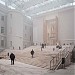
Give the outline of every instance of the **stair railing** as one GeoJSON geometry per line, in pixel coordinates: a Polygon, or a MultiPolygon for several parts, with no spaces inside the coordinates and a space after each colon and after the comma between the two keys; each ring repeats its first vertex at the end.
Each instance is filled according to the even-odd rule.
{"type": "Polygon", "coordinates": [[[68,51],[69,53],[73,50],[72,49],[69,45],[69,47],[67,47],[61,51],[55,56],[51,59],[53,60],[50,60],[50,70],[55,70],[58,65],[59,65],[62,60],[62,57],[67,57],[68,55],[68,51]]]}

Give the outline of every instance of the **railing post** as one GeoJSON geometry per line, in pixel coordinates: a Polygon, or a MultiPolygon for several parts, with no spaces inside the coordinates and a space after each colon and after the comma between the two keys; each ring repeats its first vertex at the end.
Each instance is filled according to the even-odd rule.
{"type": "Polygon", "coordinates": [[[60,59],[61,57],[61,50],[60,52],[60,59]]]}
{"type": "Polygon", "coordinates": [[[50,62],[50,71],[51,69],[51,60],[50,62]]]}
{"type": "Polygon", "coordinates": [[[58,54],[58,61],[59,59],[59,52],[58,54]]]}
{"type": "Polygon", "coordinates": [[[72,52],[69,52],[69,57],[70,63],[71,65],[72,56],[72,52]]]}
{"type": "Polygon", "coordinates": [[[57,62],[57,55],[56,57],[56,64],[57,62]]]}
{"type": "Polygon", "coordinates": [[[53,57],[53,71],[54,69],[54,58],[56,57],[53,57]]]}

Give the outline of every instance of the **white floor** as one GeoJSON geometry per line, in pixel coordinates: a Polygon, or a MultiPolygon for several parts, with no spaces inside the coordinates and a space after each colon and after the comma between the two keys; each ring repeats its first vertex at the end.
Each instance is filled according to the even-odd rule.
{"type": "Polygon", "coordinates": [[[15,65],[10,65],[10,60],[0,59],[0,75],[75,75],[75,64],[70,66],[65,69],[55,70],[57,71],[51,71],[47,69],[42,69],[44,68],[37,67],[30,65],[22,63],[15,61],[15,65]]]}

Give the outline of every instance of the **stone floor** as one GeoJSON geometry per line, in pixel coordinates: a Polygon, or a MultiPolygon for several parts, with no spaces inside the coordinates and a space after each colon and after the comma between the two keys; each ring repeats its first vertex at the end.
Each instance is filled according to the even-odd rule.
{"type": "Polygon", "coordinates": [[[60,50],[56,49],[54,52],[53,49],[55,46],[51,47],[53,46],[47,46],[46,48],[42,49],[42,50],[41,52],[41,47],[39,46],[32,46],[23,50],[10,50],[8,49],[4,51],[0,54],[0,56],[3,55],[1,56],[5,56],[6,59],[10,59],[9,58],[7,55],[8,51],[10,54],[11,52],[15,54],[16,58],[15,60],[23,63],[28,64],[39,67],[49,69],[50,65],[50,61],[53,57],[54,56],[58,53],[59,53],[60,50]],[[30,52],[32,49],[33,49],[35,53],[34,54],[34,58],[32,58],[30,52]]]}
{"type": "MultiPolygon", "coordinates": [[[[12,50],[8,49],[3,51],[3,52],[0,53],[0,56],[3,56],[4,58],[5,59],[0,59],[0,75],[75,75],[75,71],[74,73],[75,69],[75,64],[70,65],[72,66],[66,67],[66,69],[62,69],[53,71],[49,70],[50,63],[49,65],[49,63],[53,56],[57,54],[58,54],[61,49],[60,50],[56,49],[53,51],[53,48],[55,48],[55,46],[52,47],[48,46],[41,51],[40,46],[32,46],[23,50],[12,50]],[[15,61],[15,65],[10,65],[10,60],[8,59],[10,59],[7,55],[8,51],[9,53],[13,52],[14,53],[16,57],[15,61]],[[35,51],[34,58],[31,58],[30,51],[33,49],[35,51]]],[[[64,46],[63,48],[65,48],[64,46]]]]}
{"type": "Polygon", "coordinates": [[[26,64],[19,62],[15,61],[15,64],[14,65],[10,65],[10,60],[1,59],[0,62],[0,75],[75,75],[75,64],[73,64],[68,67],[65,68],[67,69],[62,69],[53,71],[46,69],[34,66],[26,64]]]}
{"type": "Polygon", "coordinates": [[[0,62],[0,75],[42,75],[48,71],[39,67],[37,67],[30,65],[22,63],[15,61],[15,65],[10,65],[10,60],[5,60],[1,59],[0,62]]]}

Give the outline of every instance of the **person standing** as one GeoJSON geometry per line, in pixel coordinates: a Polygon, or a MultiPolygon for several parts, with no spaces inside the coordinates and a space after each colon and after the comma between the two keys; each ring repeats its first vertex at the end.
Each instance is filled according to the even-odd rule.
{"type": "Polygon", "coordinates": [[[42,48],[44,48],[44,44],[42,42],[42,48]]]}
{"type": "Polygon", "coordinates": [[[14,65],[14,62],[15,56],[12,52],[10,55],[11,63],[11,65],[14,65]]]}
{"type": "Polygon", "coordinates": [[[7,54],[9,57],[9,52],[7,54]]]}
{"type": "Polygon", "coordinates": [[[19,51],[21,49],[19,45],[19,51]]]}
{"type": "Polygon", "coordinates": [[[74,64],[75,62],[75,45],[72,51],[71,60],[74,64]]]}
{"type": "Polygon", "coordinates": [[[32,58],[33,58],[34,53],[33,48],[31,52],[32,58]]]}
{"type": "Polygon", "coordinates": [[[63,56],[62,61],[62,68],[65,69],[65,58],[63,56]]]}

